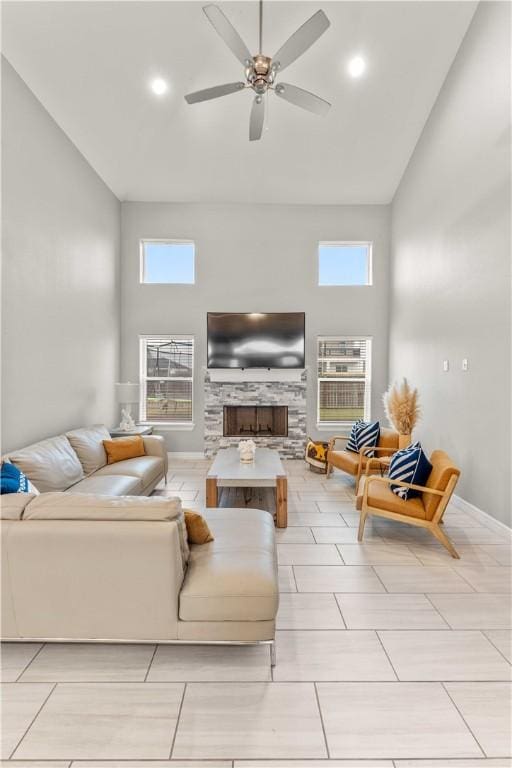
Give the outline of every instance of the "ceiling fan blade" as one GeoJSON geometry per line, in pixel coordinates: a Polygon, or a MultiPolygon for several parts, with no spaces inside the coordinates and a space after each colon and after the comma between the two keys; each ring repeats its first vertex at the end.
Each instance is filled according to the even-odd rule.
{"type": "Polygon", "coordinates": [[[211,4],[203,7],[204,12],[219,35],[241,63],[245,66],[247,61],[252,61],[252,56],[246,45],[234,27],[218,6],[211,4]]]}
{"type": "Polygon", "coordinates": [[[329,110],[331,105],[330,103],[310,92],[293,85],[285,83],[279,83],[275,89],[276,95],[292,104],[321,116],[325,116],[329,110]]]}
{"type": "Polygon", "coordinates": [[[272,58],[273,65],[277,65],[278,72],[288,66],[306,51],[330,26],[330,22],[325,13],[320,9],[296,31],[284,44],[272,58]]]}
{"type": "Polygon", "coordinates": [[[238,82],[225,84],[201,90],[185,95],[185,100],[190,104],[206,101],[241,91],[245,88],[245,84],[242,81],[238,82]]]}
{"type": "Polygon", "coordinates": [[[253,102],[250,118],[249,135],[249,141],[259,140],[261,137],[263,128],[265,112],[265,101],[263,96],[256,96],[253,102]]]}

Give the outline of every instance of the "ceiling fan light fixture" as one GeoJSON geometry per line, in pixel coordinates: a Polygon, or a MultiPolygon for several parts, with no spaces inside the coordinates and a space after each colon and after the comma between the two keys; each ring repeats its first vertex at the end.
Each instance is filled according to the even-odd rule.
{"type": "Polygon", "coordinates": [[[262,133],[265,116],[265,96],[271,91],[284,100],[301,108],[318,115],[326,115],[331,105],[316,95],[290,84],[284,83],[275,84],[276,75],[307,51],[331,25],[323,10],[319,10],[294,32],[273,57],[263,54],[263,0],[259,0],[259,44],[258,53],[253,56],[247,46],[229,20],[218,6],[210,4],[203,7],[203,11],[216,31],[244,68],[245,82],[229,83],[204,89],[185,95],[185,100],[190,104],[201,102],[232,94],[240,90],[250,89],[255,93],[250,117],[249,136],[250,141],[260,140],[262,133]]]}

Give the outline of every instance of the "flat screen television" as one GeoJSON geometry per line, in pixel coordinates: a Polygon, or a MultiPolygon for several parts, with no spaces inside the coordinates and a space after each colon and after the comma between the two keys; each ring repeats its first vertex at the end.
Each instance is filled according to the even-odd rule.
{"type": "Polygon", "coordinates": [[[237,369],[254,368],[277,368],[286,369],[303,368],[305,364],[305,314],[300,312],[290,313],[232,313],[210,312],[207,316],[207,368],[233,368],[237,369]]]}

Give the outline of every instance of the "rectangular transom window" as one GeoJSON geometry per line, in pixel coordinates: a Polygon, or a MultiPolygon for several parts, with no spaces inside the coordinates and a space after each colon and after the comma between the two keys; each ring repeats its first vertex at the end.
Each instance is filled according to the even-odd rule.
{"type": "Polygon", "coordinates": [[[363,337],[319,337],[317,344],[318,407],[318,424],[352,423],[358,419],[370,420],[371,354],[371,339],[363,337]]]}
{"type": "Polygon", "coordinates": [[[141,282],[148,284],[195,284],[195,245],[193,241],[163,240],[142,240],[140,250],[141,266],[141,282]]]}
{"type": "Polygon", "coordinates": [[[372,244],[368,242],[320,242],[318,249],[318,286],[364,286],[372,284],[372,244]]]}
{"type": "Polygon", "coordinates": [[[192,337],[176,336],[145,336],[140,338],[140,418],[142,423],[161,424],[191,425],[193,418],[193,380],[194,358],[194,341],[192,337]]]}

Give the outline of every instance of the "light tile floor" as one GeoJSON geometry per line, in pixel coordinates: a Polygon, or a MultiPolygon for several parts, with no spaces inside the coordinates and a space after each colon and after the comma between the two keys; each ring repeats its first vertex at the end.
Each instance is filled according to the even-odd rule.
{"type": "MultiPolygon", "coordinates": [[[[271,671],[267,647],[212,647],[4,644],[2,648],[2,768],[148,768],[468,768],[504,768],[511,765],[511,666],[511,537],[491,524],[485,525],[456,508],[447,509],[445,528],[462,554],[455,562],[435,540],[422,531],[379,519],[367,522],[364,545],[357,544],[358,514],[355,510],[351,479],[336,471],[329,481],[310,472],[302,462],[289,460],[289,528],[277,532],[281,605],[277,621],[278,665],[271,671]]],[[[158,488],[159,495],[180,496],[187,508],[203,510],[206,461],[173,460],[167,486],[158,488]]],[[[250,505],[272,509],[272,495],[258,488],[250,505]]],[[[219,502],[225,506],[240,506],[240,497],[232,488],[219,502]]]]}

